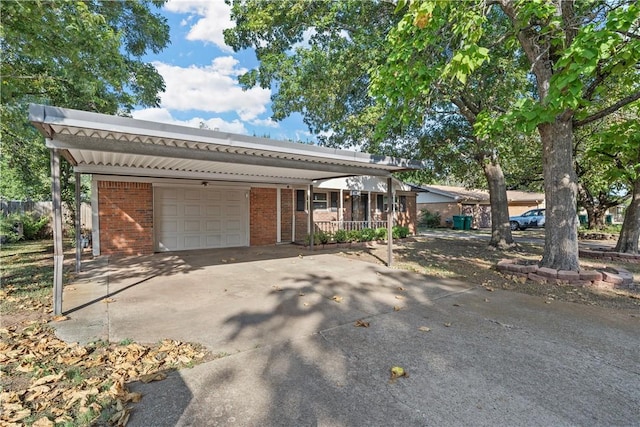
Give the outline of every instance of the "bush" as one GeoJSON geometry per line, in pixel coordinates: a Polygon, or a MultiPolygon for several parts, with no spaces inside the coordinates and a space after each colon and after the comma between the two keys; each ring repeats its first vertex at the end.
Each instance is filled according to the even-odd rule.
{"type": "Polygon", "coordinates": [[[361,241],[361,232],[358,230],[349,230],[347,233],[347,237],[349,242],[357,242],[361,241]]]}
{"type": "Polygon", "coordinates": [[[334,236],[334,240],[338,243],[345,243],[349,241],[348,231],[341,229],[340,229],[335,232],[334,236]]]}
{"type": "MultiPolygon", "coordinates": [[[[314,245],[327,244],[331,238],[331,234],[321,231],[320,231],[313,234],[313,241],[314,245]]],[[[310,244],[310,237],[308,234],[305,238],[305,244],[308,245],[310,244]]]]}
{"type": "Polygon", "coordinates": [[[392,235],[394,239],[402,238],[406,238],[407,237],[409,233],[409,229],[408,227],[400,226],[394,226],[393,228],[392,235]]]}
{"type": "Polygon", "coordinates": [[[360,241],[365,242],[371,241],[375,239],[377,234],[376,235],[376,230],[369,228],[365,228],[360,231],[360,241]]]}
{"type": "Polygon", "coordinates": [[[440,226],[441,222],[441,217],[439,212],[435,212],[433,213],[428,210],[422,210],[420,216],[419,225],[429,228],[436,228],[440,226]]]}
{"type": "Polygon", "coordinates": [[[40,217],[32,213],[26,213],[24,214],[14,214],[4,217],[0,217],[0,234],[3,242],[13,243],[22,240],[37,240],[47,237],[47,227],[50,219],[46,216],[40,217]]]}
{"type": "Polygon", "coordinates": [[[383,227],[382,227],[375,229],[375,239],[378,240],[386,240],[387,236],[387,229],[383,227]]]}

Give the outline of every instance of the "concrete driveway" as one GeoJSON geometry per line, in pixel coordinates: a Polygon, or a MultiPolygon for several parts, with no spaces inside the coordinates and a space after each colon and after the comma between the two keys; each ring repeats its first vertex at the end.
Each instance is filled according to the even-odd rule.
{"type": "Polygon", "coordinates": [[[59,337],[79,342],[104,337],[116,342],[126,338],[149,343],[165,338],[198,342],[225,357],[173,373],[165,381],[131,386],[145,396],[134,408],[129,426],[213,426],[217,425],[276,426],[577,425],[640,425],[640,314],[566,303],[546,303],[539,298],[503,291],[490,292],[473,283],[426,279],[420,275],[330,255],[288,247],[161,255],[92,264],[78,281],[65,289],[65,308],[72,320],[57,324],[59,337]],[[390,381],[390,367],[403,366],[410,376],[390,381]],[[353,326],[358,318],[368,321],[369,328],[353,326]],[[112,303],[99,302],[106,295],[112,303]]]}

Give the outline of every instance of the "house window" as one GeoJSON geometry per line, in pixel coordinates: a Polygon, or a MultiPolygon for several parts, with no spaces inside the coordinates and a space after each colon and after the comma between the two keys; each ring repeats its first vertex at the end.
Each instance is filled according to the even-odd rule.
{"type": "Polygon", "coordinates": [[[306,191],[304,190],[296,190],[296,211],[303,212],[305,211],[306,205],[306,191]]]}
{"type": "Polygon", "coordinates": [[[407,210],[407,196],[401,195],[398,200],[398,212],[406,212],[407,210]]]}
{"type": "Polygon", "coordinates": [[[384,197],[382,194],[378,194],[376,198],[377,202],[376,205],[377,211],[382,212],[386,211],[385,210],[384,203],[384,197]]]}
{"type": "Polygon", "coordinates": [[[313,209],[316,210],[326,210],[327,208],[327,193],[313,193],[313,209]]]}
{"type": "Polygon", "coordinates": [[[331,209],[335,211],[339,206],[338,207],[339,193],[337,192],[331,192],[330,195],[330,205],[331,209]]]}

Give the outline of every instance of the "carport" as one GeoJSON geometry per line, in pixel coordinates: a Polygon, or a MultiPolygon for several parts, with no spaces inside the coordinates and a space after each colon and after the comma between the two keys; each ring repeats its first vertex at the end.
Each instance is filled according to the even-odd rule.
{"type": "MultiPolygon", "coordinates": [[[[81,174],[87,174],[116,177],[128,177],[132,181],[152,178],[197,181],[206,186],[210,183],[219,183],[306,186],[308,197],[313,195],[314,182],[324,179],[349,176],[377,176],[386,178],[388,200],[393,199],[392,173],[423,168],[422,162],[303,144],[247,136],[205,129],[200,129],[34,104],[30,106],[29,119],[45,137],[45,142],[51,153],[54,251],[54,314],[60,314],[62,310],[62,268],[63,264],[60,159],[64,157],[73,167],[76,183],[80,182],[81,174]]],[[[392,264],[392,204],[388,203],[388,264],[392,264]]],[[[76,270],[80,269],[81,253],[80,236],[80,218],[76,215],[76,270]]],[[[76,184],[76,206],[80,205],[80,186],[76,184]]],[[[309,209],[308,218],[309,224],[313,224],[313,209],[309,209]]],[[[312,250],[313,239],[309,239],[312,250]]]]}

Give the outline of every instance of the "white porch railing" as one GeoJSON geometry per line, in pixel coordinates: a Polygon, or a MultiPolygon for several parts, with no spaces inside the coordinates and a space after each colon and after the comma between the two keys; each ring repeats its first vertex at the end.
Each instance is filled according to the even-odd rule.
{"type": "Polygon", "coordinates": [[[327,233],[334,233],[338,230],[345,230],[349,231],[354,230],[361,230],[367,228],[374,229],[387,227],[387,220],[371,220],[369,221],[314,221],[316,232],[321,231],[327,233]]]}

